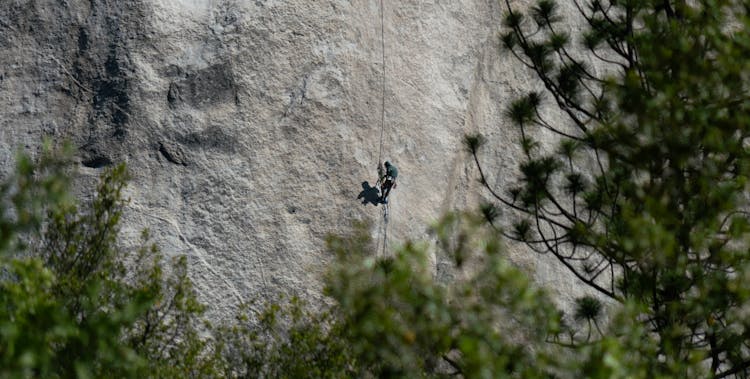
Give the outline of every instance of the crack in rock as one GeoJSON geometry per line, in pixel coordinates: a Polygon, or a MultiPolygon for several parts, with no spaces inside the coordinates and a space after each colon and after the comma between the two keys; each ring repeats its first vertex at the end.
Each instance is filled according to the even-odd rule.
{"type": "Polygon", "coordinates": [[[175,144],[171,143],[159,142],[159,150],[166,160],[170,162],[178,165],[187,166],[187,160],[185,155],[183,151],[175,144]]]}

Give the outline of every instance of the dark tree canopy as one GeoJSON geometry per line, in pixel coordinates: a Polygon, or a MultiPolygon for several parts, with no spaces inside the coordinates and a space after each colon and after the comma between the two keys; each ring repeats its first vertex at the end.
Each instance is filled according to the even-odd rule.
{"type": "Polygon", "coordinates": [[[485,206],[485,214],[508,238],[523,242],[538,253],[551,254],[583,283],[608,299],[637,307],[634,316],[655,344],[653,370],[664,375],[689,376],[707,368],[714,377],[748,376],[750,364],[750,318],[746,317],[748,302],[748,212],[747,180],[749,171],[750,104],[747,100],[750,62],[750,4],[738,1],[675,1],[609,0],[573,1],[586,25],[582,34],[571,35],[555,1],[543,0],[521,11],[507,0],[502,45],[536,76],[545,90],[526,94],[508,105],[507,117],[520,131],[524,159],[520,165],[517,185],[510,188],[493,187],[483,168],[481,149],[488,144],[479,134],[464,139],[491,197],[512,215],[513,222],[503,224],[492,205],[485,206]],[[534,139],[542,129],[553,132],[560,140],[557,150],[545,149],[534,139]]]}

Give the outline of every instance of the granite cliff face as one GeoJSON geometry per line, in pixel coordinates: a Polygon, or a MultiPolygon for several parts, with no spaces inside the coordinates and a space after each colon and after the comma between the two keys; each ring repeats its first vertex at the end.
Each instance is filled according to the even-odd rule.
{"type": "MultiPolygon", "coordinates": [[[[346,231],[353,220],[371,219],[376,238],[382,209],[356,198],[375,181],[381,129],[381,8],[378,0],[61,0],[0,0],[0,158],[5,172],[17,146],[35,150],[44,136],[74,141],[80,162],[78,188],[86,194],[102,168],[124,160],[134,175],[127,193],[132,199],[125,222],[124,234],[134,242],[141,228],[148,227],[166,253],[189,256],[192,277],[214,314],[223,315],[241,302],[280,291],[310,297],[320,297],[320,277],[330,260],[323,243],[326,233],[346,231]]],[[[390,208],[389,247],[410,239],[429,239],[427,228],[443,211],[471,207],[484,195],[476,181],[477,173],[459,144],[463,134],[470,131],[485,132],[494,148],[485,152],[492,179],[500,186],[513,179],[519,153],[516,130],[502,118],[502,110],[512,97],[531,87],[532,76],[500,49],[497,34],[503,9],[496,0],[385,0],[385,120],[383,156],[400,167],[399,188],[394,191],[390,208]]],[[[509,246],[510,254],[542,283],[551,284],[564,298],[576,296],[578,283],[548,257],[535,256],[519,246],[509,246]]],[[[440,276],[443,257],[434,257],[435,271],[440,276]]]]}

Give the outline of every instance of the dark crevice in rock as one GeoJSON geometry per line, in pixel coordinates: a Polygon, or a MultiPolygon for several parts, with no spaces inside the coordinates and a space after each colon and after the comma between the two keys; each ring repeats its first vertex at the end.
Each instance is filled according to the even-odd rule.
{"type": "Polygon", "coordinates": [[[174,164],[180,165],[187,166],[187,163],[185,155],[179,147],[173,144],[161,142],[159,142],[159,151],[166,160],[174,164]]]}
{"type": "Polygon", "coordinates": [[[109,111],[111,120],[115,127],[115,131],[114,136],[120,138],[125,137],[125,130],[124,125],[128,121],[130,105],[130,98],[128,92],[128,82],[125,70],[120,63],[118,55],[118,47],[114,44],[109,45],[109,53],[106,61],[104,65],[105,70],[105,74],[104,78],[99,78],[95,82],[94,108],[99,111],[109,111]]]}
{"type": "Polygon", "coordinates": [[[174,107],[177,103],[182,101],[180,93],[179,87],[176,83],[172,82],[169,87],[167,98],[170,107],[174,107]]]}
{"type": "Polygon", "coordinates": [[[225,153],[233,153],[236,151],[237,139],[217,126],[210,126],[207,128],[198,132],[192,132],[182,136],[178,137],[178,141],[189,147],[199,148],[217,151],[225,153]]]}
{"type": "Polygon", "coordinates": [[[94,140],[89,140],[85,145],[79,148],[79,152],[81,155],[81,165],[92,168],[100,168],[112,165],[114,162],[112,158],[112,151],[106,147],[96,143],[94,140]]]}
{"type": "Polygon", "coordinates": [[[89,47],[89,39],[88,34],[85,28],[83,27],[79,27],[78,40],[78,49],[80,54],[83,54],[89,47]]]}
{"type": "Polygon", "coordinates": [[[96,156],[86,159],[81,162],[84,166],[92,168],[100,168],[108,166],[112,164],[112,160],[105,156],[96,156]]]}
{"type": "Polygon", "coordinates": [[[124,126],[125,125],[117,124],[119,125],[115,125],[115,129],[112,135],[119,141],[123,141],[126,135],[127,135],[127,131],[124,126]]]}
{"type": "Polygon", "coordinates": [[[81,88],[81,93],[74,90],[71,93],[82,101],[89,103],[91,111],[88,115],[90,135],[98,141],[106,141],[111,139],[123,143],[128,133],[128,124],[132,113],[133,101],[130,95],[133,83],[133,66],[129,53],[129,45],[139,38],[139,31],[124,27],[131,24],[132,18],[139,15],[137,2],[114,2],[91,1],[89,8],[89,16],[72,30],[68,44],[75,51],[71,66],[72,75],[81,88]]]}
{"type": "Polygon", "coordinates": [[[171,82],[167,94],[167,100],[172,107],[185,103],[198,108],[225,103],[228,101],[233,101],[237,102],[237,94],[236,85],[232,73],[232,68],[227,63],[221,63],[196,71],[188,71],[183,74],[183,70],[177,67],[172,67],[167,71],[178,77],[175,81],[171,82]]]}

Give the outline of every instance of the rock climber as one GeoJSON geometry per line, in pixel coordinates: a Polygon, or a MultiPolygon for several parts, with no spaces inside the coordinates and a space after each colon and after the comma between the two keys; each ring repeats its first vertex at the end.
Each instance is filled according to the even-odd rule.
{"type": "Polygon", "coordinates": [[[392,164],[388,161],[384,162],[385,170],[384,174],[380,168],[378,169],[382,176],[378,179],[378,183],[382,183],[381,188],[382,193],[380,199],[381,203],[387,204],[387,198],[392,188],[397,188],[396,181],[398,175],[398,171],[395,165],[392,164]]]}

